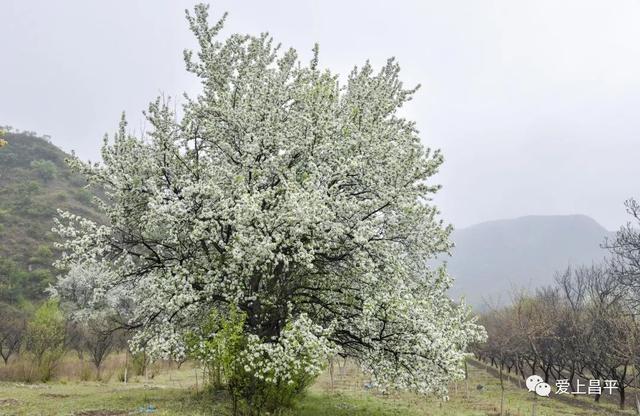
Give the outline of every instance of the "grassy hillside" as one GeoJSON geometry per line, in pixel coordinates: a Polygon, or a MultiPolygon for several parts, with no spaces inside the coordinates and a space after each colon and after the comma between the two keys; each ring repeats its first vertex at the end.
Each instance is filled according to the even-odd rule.
{"type": "Polygon", "coordinates": [[[60,208],[96,218],[96,212],[91,206],[91,194],[84,186],[84,180],[71,172],[65,163],[65,158],[69,156],[45,139],[26,133],[7,133],[2,137],[7,143],[0,148],[0,302],[16,303],[26,300],[34,300],[44,297],[44,290],[56,274],[51,264],[57,254],[54,244],[57,238],[51,231],[54,216],[60,208]]]}

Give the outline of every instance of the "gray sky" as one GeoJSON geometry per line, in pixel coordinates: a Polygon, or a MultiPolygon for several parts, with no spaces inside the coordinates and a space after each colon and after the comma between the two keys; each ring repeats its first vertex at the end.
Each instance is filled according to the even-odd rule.
{"type": "MultiPolygon", "coordinates": [[[[399,58],[406,83],[424,85],[405,112],[418,123],[425,145],[443,149],[446,161],[436,180],[445,187],[436,199],[445,219],[460,227],[486,220],[533,214],[588,214],[611,230],[627,220],[622,203],[628,196],[640,197],[640,1],[536,0],[468,1],[252,1],[212,1],[212,15],[230,11],[226,33],[270,31],[283,45],[296,47],[306,59],[314,42],[320,42],[321,64],[343,74],[369,57],[378,66],[391,56],[399,58]]],[[[182,49],[194,46],[182,13],[193,1],[164,0],[57,1],[1,0],[0,5],[0,123],[52,136],[52,141],[67,151],[74,148],[82,158],[96,160],[102,136],[115,130],[121,110],[127,112],[132,130],[142,130],[142,111],[159,92],[174,96],[197,91],[197,82],[183,68],[182,49]]]]}

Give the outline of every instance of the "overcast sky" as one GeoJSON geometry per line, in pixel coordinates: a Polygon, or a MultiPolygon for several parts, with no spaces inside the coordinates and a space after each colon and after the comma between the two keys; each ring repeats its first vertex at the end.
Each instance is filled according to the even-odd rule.
{"type": "MultiPolygon", "coordinates": [[[[398,58],[403,69],[402,77],[408,85],[421,83],[423,87],[405,111],[407,116],[416,120],[425,145],[442,149],[447,161],[435,179],[445,187],[436,199],[445,219],[460,227],[487,220],[534,214],[587,214],[611,230],[627,220],[622,203],[628,197],[640,195],[640,0],[462,1],[255,1],[212,1],[212,15],[230,12],[225,35],[234,32],[256,33],[268,31],[285,46],[295,46],[306,59],[314,42],[320,42],[321,65],[343,73],[368,59],[380,66],[390,55],[398,58]]],[[[194,1],[160,0],[60,1],[1,0],[0,11],[0,123],[52,136],[52,142],[68,151],[74,149],[82,158],[96,160],[103,134],[114,132],[121,112],[126,110],[132,130],[142,130],[141,110],[161,92],[172,96],[198,91],[197,81],[183,69],[182,49],[195,45],[184,21],[184,11],[194,1]]]]}

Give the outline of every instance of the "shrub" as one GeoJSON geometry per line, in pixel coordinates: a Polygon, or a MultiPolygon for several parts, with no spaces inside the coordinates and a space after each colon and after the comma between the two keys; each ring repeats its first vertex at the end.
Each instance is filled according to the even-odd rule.
{"type": "Polygon", "coordinates": [[[65,321],[56,301],[50,300],[41,305],[35,312],[33,318],[27,323],[26,336],[26,349],[33,355],[35,364],[39,373],[39,379],[42,381],[48,381],[52,376],[56,366],[64,354],[65,334],[65,321]]]}
{"type": "Polygon", "coordinates": [[[150,364],[150,359],[147,353],[143,351],[136,353],[132,355],[132,359],[131,363],[132,369],[134,375],[147,375],[147,371],[150,364]]]}
{"type": "Polygon", "coordinates": [[[187,335],[187,350],[191,356],[201,362],[207,375],[210,386],[217,388],[221,388],[225,386],[234,386],[237,382],[236,375],[239,371],[239,363],[236,359],[246,346],[246,339],[243,333],[243,328],[245,316],[234,311],[227,318],[221,317],[215,309],[208,317],[197,332],[187,335]]]}
{"type": "Polygon", "coordinates": [[[79,376],[81,381],[88,381],[92,379],[94,374],[92,367],[88,363],[84,362],[82,362],[79,376]]]}
{"type": "Polygon", "coordinates": [[[92,201],[93,195],[91,192],[84,188],[82,188],[75,191],[75,197],[77,200],[85,205],[89,205],[92,201]]]}
{"type": "Polygon", "coordinates": [[[57,166],[52,161],[48,160],[33,160],[30,165],[35,172],[45,183],[52,179],[56,177],[57,173],[57,166]]]}
{"type": "Polygon", "coordinates": [[[321,328],[314,325],[305,314],[287,323],[279,338],[266,342],[255,335],[246,335],[244,328],[245,316],[232,310],[228,317],[223,317],[217,312],[212,312],[197,334],[190,334],[187,341],[188,351],[204,365],[211,387],[219,387],[226,386],[232,398],[234,415],[238,413],[240,407],[245,407],[249,414],[259,414],[264,411],[272,412],[293,406],[295,400],[313,381],[322,371],[328,358],[334,352],[321,328]]]}
{"type": "Polygon", "coordinates": [[[29,259],[29,263],[34,264],[43,265],[43,266],[51,264],[51,260],[53,257],[53,253],[50,246],[43,244],[39,244],[29,259]]]}

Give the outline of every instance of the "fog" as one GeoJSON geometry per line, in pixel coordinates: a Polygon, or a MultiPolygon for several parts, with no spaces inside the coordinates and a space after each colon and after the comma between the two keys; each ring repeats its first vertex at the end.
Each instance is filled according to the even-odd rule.
{"type": "MultiPolygon", "coordinates": [[[[435,180],[444,186],[436,199],[445,219],[459,228],[485,220],[535,214],[587,214],[611,230],[627,220],[622,202],[630,196],[640,197],[638,151],[640,124],[640,1],[423,1],[419,2],[330,1],[309,2],[289,1],[213,1],[211,14],[231,13],[224,33],[269,31],[284,46],[297,48],[306,60],[315,41],[320,43],[321,66],[343,73],[368,59],[379,66],[391,55],[400,61],[407,86],[423,85],[404,112],[417,122],[425,145],[443,150],[446,162],[435,180]]],[[[182,49],[195,46],[184,19],[184,9],[192,7],[192,1],[43,1],[3,0],[0,4],[0,124],[50,135],[53,143],[68,151],[74,149],[82,158],[97,160],[103,134],[114,132],[121,112],[126,111],[132,131],[139,133],[145,129],[141,110],[160,93],[180,98],[182,92],[198,93],[198,82],[183,68],[182,49]]]]}

